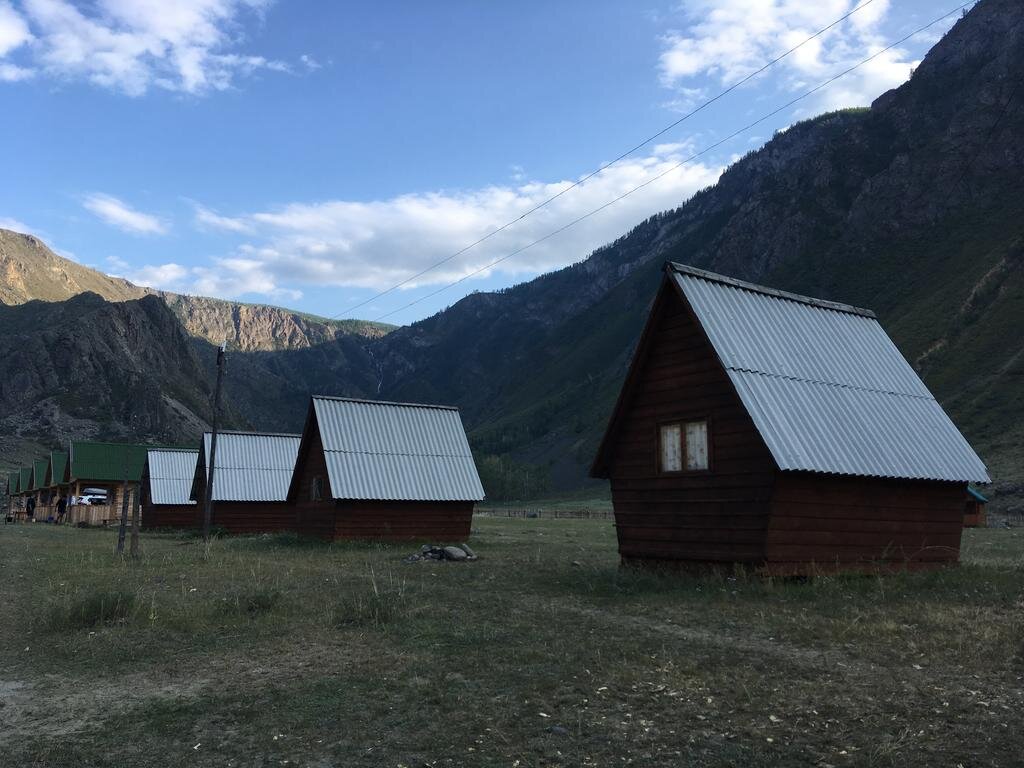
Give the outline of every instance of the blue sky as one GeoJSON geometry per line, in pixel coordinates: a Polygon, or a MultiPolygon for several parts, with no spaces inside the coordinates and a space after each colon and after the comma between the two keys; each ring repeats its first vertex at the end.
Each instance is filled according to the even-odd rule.
{"type": "Polygon", "coordinates": [[[678,169],[677,163],[957,5],[918,0],[872,0],[841,25],[698,115],[511,228],[386,296],[345,311],[476,240],[629,148],[859,4],[855,0],[687,0],[683,2],[334,2],[247,0],[99,0],[0,0],[0,148],[8,183],[0,185],[0,226],[33,232],[76,261],[155,287],[293,307],[304,311],[405,323],[431,314],[471,291],[500,288],[582,259],[650,214],[676,205],[717,178],[724,166],[793,121],[831,108],[861,105],[908,78],[912,67],[960,14],[954,15],[811,98],[678,169]],[[663,172],[664,177],[581,224],[435,296],[403,308],[663,172]]]}

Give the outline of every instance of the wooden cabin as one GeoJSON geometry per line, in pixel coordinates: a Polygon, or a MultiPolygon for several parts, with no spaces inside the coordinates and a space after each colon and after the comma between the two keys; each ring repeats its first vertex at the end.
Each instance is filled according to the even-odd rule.
{"type": "Polygon", "coordinates": [[[420,539],[438,542],[463,540],[469,537],[474,504],[485,497],[458,410],[452,407],[313,396],[308,412],[288,499],[296,505],[299,532],[330,539],[420,539]]]}
{"type": "Polygon", "coordinates": [[[697,568],[741,565],[767,572],[801,574],[822,571],[936,567],[958,561],[967,484],[990,482],[985,466],[868,310],[779,291],[669,262],[591,472],[593,476],[610,479],[620,556],[624,562],[658,563],[697,568]]]}
{"type": "Polygon", "coordinates": [[[57,513],[57,503],[62,496],[66,498],[69,494],[69,487],[65,481],[68,453],[64,451],[52,451],[49,456],[43,482],[43,487],[46,493],[45,517],[51,517],[56,521],[57,513]]]}
{"type": "MultiPolygon", "coordinates": [[[[257,533],[295,530],[295,508],[286,501],[300,443],[301,435],[226,431],[218,433],[214,479],[211,525],[230,533],[257,533]]],[[[211,434],[205,433],[195,466],[190,498],[196,502],[196,525],[202,528],[209,462],[211,434]]]]}
{"type": "Polygon", "coordinates": [[[148,450],[141,480],[142,527],[147,529],[164,528],[188,528],[197,526],[197,504],[190,496],[199,454],[199,449],[156,448],[148,450]]]}
{"type": "Polygon", "coordinates": [[[48,459],[38,459],[33,461],[31,477],[28,494],[34,497],[36,505],[34,515],[35,520],[46,521],[51,514],[52,505],[56,501],[51,499],[52,495],[46,485],[46,473],[48,466],[48,459]]]}
{"type": "Polygon", "coordinates": [[[988,499],[973,487],[967,486],[967,497],[965,505],[963,524],[965,528],[983,528],[987,526],[986,506],[988,499]]]}
{"type": "Polygon", "coordinates": [[[19,487],[16,517],[25,518],[27,515],[26,504],[30,491],[33,469],[30,465],[29,467],[23,467],[19,469],[19,487]]]}
{"type": "Polygon", "coordinates": [[[105,525],[120,520],[125,481],[129,495],[137,493],[149,446],[136,444],[96,442],[90,441],[71,441],[63,483],[67,488],[74,503],[88,492],[101,491],[106,493],[106,504],[69,504],[67,520],[71,524],[105,525]]]}

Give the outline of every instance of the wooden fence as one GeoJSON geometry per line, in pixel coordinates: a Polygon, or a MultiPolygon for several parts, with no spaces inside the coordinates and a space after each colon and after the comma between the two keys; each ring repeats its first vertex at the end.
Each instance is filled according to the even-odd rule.
{"type": "Polygon", "coordinates": [[[569,519],[582,519],[611,520],[615,518],[612,510],[587,508],[536,508],[514,507],[485,507],[477,510],[476,514],[490,517],[513,518],[569,519]]]}

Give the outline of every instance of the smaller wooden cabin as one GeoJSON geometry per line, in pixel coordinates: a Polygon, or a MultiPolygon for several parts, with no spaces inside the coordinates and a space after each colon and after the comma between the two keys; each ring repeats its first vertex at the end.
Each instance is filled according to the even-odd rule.
{"type": "Polygon", "coordinates": [[[99,491],[105,492],[105,503],[91,504],[71,503],[68,510],[68,522],[72,524],[104,525],[119,520],[121,515],[123,491],[126,483],[129,495],[137,493],[149,446],[140,444],[114,443],[91,441],[71,441],[63,481],[73,502],[77,502],[84,494],[99,491]]]}
{"type": "Polygon", "coordinates": [[[610,479],[620,556],[624,562],[662,563],[692,568],[744,565],[762,572],[801,574],[822,571],[936,567],[958,561],[967,484],[990,482],[985,466],[869,310],[775,290],[670,262],[591,471],[593,476],[610,479]]]}
{"type": "MultiPolygon", "coordinates": [[[[294,507],[287,502],[288,491],[297,458],[301,435],[288,434],[225,431],[218,433],[211,516],[211,525],[230,533],[258,533],[296,530],[294,507]]],[[[212,434],[205,433],[194,469],[190,498],[196,502],[196,525],[202,528],[212,434]]]]}
{"type": "Polygon", "coordinates": [[[17,502],[17,511],[16,516],[24,518],[27,514],[26,504],[29,496],[33,470],[31,466],[27,467],[21,467],[19,470],[19,478],[17,502]]]}
{"type": "Polygon", "coordinates": [[[196,503],[190,496],[199,454],[199,449],[154,448],[148,451],[141,479],[142,526],[147,529],[164,528],[188,528],[197,526],[196,503]]]}
{"type": "Polygon", "coordinates": [[[53,501],[52,494],[46,484],[46,474],[48,466],[48,458],[34,460],[32,467],[32,473],[28,493],[35,498],[36,507],[34,516],[36,520],[45,521],[51,514],[51,509],[53,501]]]}
{"type": "Polygon", "coordinates": [[[963,524],[965,528],[971,528],[986,527],[987,523],[986,506],[988,499],[973,487],[968,486],[967,491],[967,499],[965,504],[964,519],[963,524]]]}
{"type": "Polygon", "coordinates": [[[13,520],[20,511],[20,472],[16,470],[8,474],[6,489],[7,499],[7,517],[13,520]]]}
{"type": "Polygon", "coordinates": [[[352,539],[457,541],[469,538],[474,504],[485,497],[459,412],[454,407],[315,396],[311,400],[288,498],[297,508],[298,531],[329,539],[352,539]]]}

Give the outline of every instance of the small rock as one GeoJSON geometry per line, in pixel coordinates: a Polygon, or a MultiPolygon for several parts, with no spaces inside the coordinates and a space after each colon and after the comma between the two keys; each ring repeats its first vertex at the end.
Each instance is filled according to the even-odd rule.
{"type": "Polygon", "coordinates": [[[574,567],[581,567],[581,565],[580,561],[575,561],[575,560],[571,562],[571,566],[574,567]]]}
{"type": "Polygon", "coordinates": [[[467,559],[467,555],[465,551],[455,546],[446,546],[443,551],[446,559],[457,561],[462,561],[467,559]]]}
{"type": "Polygon", "coordinates": [[[476,554],[467,544],[463,543],[460,546],[462,550],[466,553],[467,557],[472,560],[477,558],[476,554]]]}
{"type": "Polygon", "coordinates": [[[554,735],[561,736],[566,736],[569,734],[568,729],[562,726],[558,725],[552,725],[545,730],[550,733],[554,735]]]}

